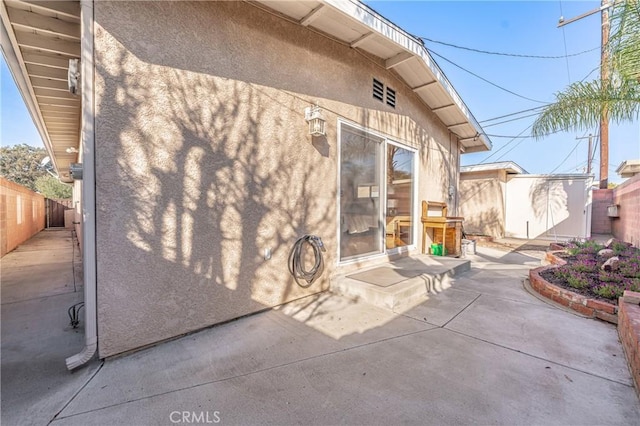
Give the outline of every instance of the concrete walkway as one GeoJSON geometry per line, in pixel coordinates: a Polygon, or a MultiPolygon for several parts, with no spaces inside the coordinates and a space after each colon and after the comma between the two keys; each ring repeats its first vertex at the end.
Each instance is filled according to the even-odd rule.
{"type": "Polygon", "coordinates": [[[65,358],[80,351],[83,347],[84,337],[82,328],[72,329],[66,310],[72,305],[82,300],[81,259],[71,231],[62,229],[43,231],[1,258],[1,419],[2,425],[20,425],[25,424],[46,425],[53,417],[77,392],[97,368],[95,364],[71,374],[66,369],[65,358]]]}
{"type": "MultiPolygon", "coordinates": [[[[277,309],[212,328],[126,356],[92,364],[75,373],[58,374],[55,382],[48,378],[52,371],[35,372],[25,380],[5,376],[5,308],[3,299],[2,374],[2,425],[25,424],[84,425],[127,425],[203,423],[236,424],[438,424],[639,424],[640,408],[614,326],[561,311],[528,294],[521,283],[529,268],[539,265],[539,259],[482,247],[476,256],[470,256],[473,268],[405,312],[392,312],[351,299],[325,293],[294,302],[277,309]],[[36,381],[51,384],[51,393],[38,399],[22,389],[36,381]]],[[[43,352],[39,356],[64,369],[64,359],[43,352]]],[[[24,352],[25,364],[36,354],[24,352]]],[[[72,354],[81,346],[79,342],[64,355],[72,354]]],[[[36,314],[32,306],[24,314],[36,314]]],[[[66,327],[63,320],[58,334],[66,327]]],[[[20,352],[17,342],[13,351],[20,352]]]]}

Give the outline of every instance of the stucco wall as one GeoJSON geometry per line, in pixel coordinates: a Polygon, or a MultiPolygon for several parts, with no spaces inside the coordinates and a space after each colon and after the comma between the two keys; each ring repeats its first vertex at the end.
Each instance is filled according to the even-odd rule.
{"type": "Polygon", "coordinates": [[[99,353],[102,358],[256,311],[326,289],[337,264],[337,121],[339,117],[375,130],[418,149],[419,199],[445,200],[446,188],[455,181],[459,158],[458,143],[423,103],[375,58],[371,58],[298,25],[266,13],[245,2],[95,2],[97,256],[99,353]],[[287,257],[296,238],[308,233],[320,235],[327,247],[324,279],[305,290],[295,285],[287,270],[287,257]],[[318,101],[327,120],[327,137],[310,139],[303,109],[318,101]],[[397,109],[393,109],[371,98],[373,77],[397,90],[397,109]],[[266,248],[272,249],[272,259],[265,261],[262,257],[266,248]]]}
{"type": "Polygon", "coordinates": [[[593,180],[587,175],[540,175],[514,174],[507,177],[506,189],[505,236],[519,238],[542,238],[567,240],[574,238],[588,238],[590,234],[590,217],[587,212],[591,209],[592,200],[590,187],[593,180]]]}
{"type": "Polygon", "coordinates": [[[622,183],[622,184],[613,189],[613,204],[619,205],[619,218],[615,218],[611,219],[612,232],[615,237],[624,241],[631,243],[636,247],[640,247],[640,175],[636,175],[622,183]]]}
{"type": "Polygon", "coordinates": [[[15,183],[9,181],[4,178],[0,177],[0,257],[16,248],[18,245],[27,240],[44,228],[45,224],[45,201],[43,196],[15,183]]]}
{"type": "Polygon", "coordinates": [[[496,171],[466,172],[460,174],[460,215],[464,217],[464,229],[466,233],[472,234],[487,235],[500,238],[504,236],[505,222],[504,197],[505,193],[505,170],[497,170],[496,171]]]}

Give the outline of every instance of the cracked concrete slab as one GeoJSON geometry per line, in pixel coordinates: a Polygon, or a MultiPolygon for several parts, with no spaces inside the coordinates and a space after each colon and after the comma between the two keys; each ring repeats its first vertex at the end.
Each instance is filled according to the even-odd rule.
{"type": "Polygon", "coordinates": [[[583,318],[547,305],[540,306],[509,300],[495,298],[483,295],[445,327],[449,329],[560,364],[628,385],[632,385],[624,354],[618,339],[617,331],[614,325],[597,320],[583,318]]]}
{"type": "Polygon", "coordinates": [[[42,232],[12,252],[2,258],[1,364],[1,396],[2,410],[1,419],[3,425],[46,424],[53,418],[88,380],[97,368],[97,363],[71,374],[66,368],[64,359],[81,350],[84,342],[83,329],[72,329],[67,312],[68,307],[82,300],[82,292],[74,292],[72,260],[78,255],[71,241],[71,230],[48,230],[42,232]],[[35,262],[43,262],[34,272],[30,265],[35,262]]]}
{"type": "Polygon", "coordinates": [[[52,425],[132,424],[169,424],[171,417],[184,411],[219,418],[222,424],[234,425],[261,424],[380,424],[631,424],[640,414],[636,397],[628,386],[594,376],[443,329],[439,328],[373,343],[229,379],[74,415],[57,419],[52,425]]]}
{"type": "Polygon", "coordinates": [[[64,369],[64,358],[82,348],[82,335],[67,331],[66,307],[79,293],[62,293],[56,296],[23,299],[2,306],[2,424],[43,424],[64,425],[137,425],[205,422],[227,424],[606,424],[635,424],[640,416],[640,402],[631,384],[614,326],[556,310],[527,293],[522,285],[532,259],[523,255],[507,256],[481,248],[471,271],[456,276],[450,285],[403,313],[373,307],[359,300],[327,293],[301,299],[277,309],[244,318],[103,362],[93,362],[71,374],[64,369]]]}
{"type": "Polygon", "coordinates": [[[422,302],[402,313],[403,315],[441,327],[454,318],[479,296],[481,294],[471,291],[463,291],[457,289],[454,282],[453,287],[436,294],[430,294],[423,297],[422,302]]]}
{"type": "Polygon", "coordinates": [[[94,410],[135,399],[144,398],[178,389],[183,389],[209,382],[223,380],[338,351],[356,346],[429,329],[434,326],[408,318],[340,296],[323,294],[305,298],[287,305],[280,310],[270,311],[216,327],[125,356],[107,361],[101,371],[65,409],[61,415],[71,415],[87,410],[94,410]],[[392,327],[384,327],[392,322],[392,327]]]}

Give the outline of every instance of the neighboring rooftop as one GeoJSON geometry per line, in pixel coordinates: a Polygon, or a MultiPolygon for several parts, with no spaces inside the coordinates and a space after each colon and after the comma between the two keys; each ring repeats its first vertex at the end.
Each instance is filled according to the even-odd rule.
{"type": "Polygon", "coordinates": [[[620,165],[615,171],[623,178],[629,178],[635,176],[636,174],[640,174],[640,159],[638,160],[629,160],[623,161],[620,165]]]}
{"type": "Polygon", "coordinates": [[[465,166],[460,167],[460,173],[469,172],[490,171],[501,170],[505,170],[509,174],[529,174],[527,171],[514,162],[510,161],[503,162],[498,162],[465,166]]]}

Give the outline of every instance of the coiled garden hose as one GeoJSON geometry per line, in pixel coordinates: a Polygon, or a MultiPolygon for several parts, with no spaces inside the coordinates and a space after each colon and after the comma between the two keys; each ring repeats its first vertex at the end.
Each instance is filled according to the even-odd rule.
{"type": "Polygon", "coordinates": [[[324,262],[322,252],[326,251],[320,237],[312,235],[305,235],[296,241],[289,255],[288,263],[289,271],[298,285],[304,288],[311,286],[322,274],[324,267],[324,262]],[[313,267],[308,271],[304,269],[303,255],[304,256],[303,248],[306,243],[313,248],[315,261],[313,267]],[[302,279],[306,283],[301,283],[302,279]]]}

